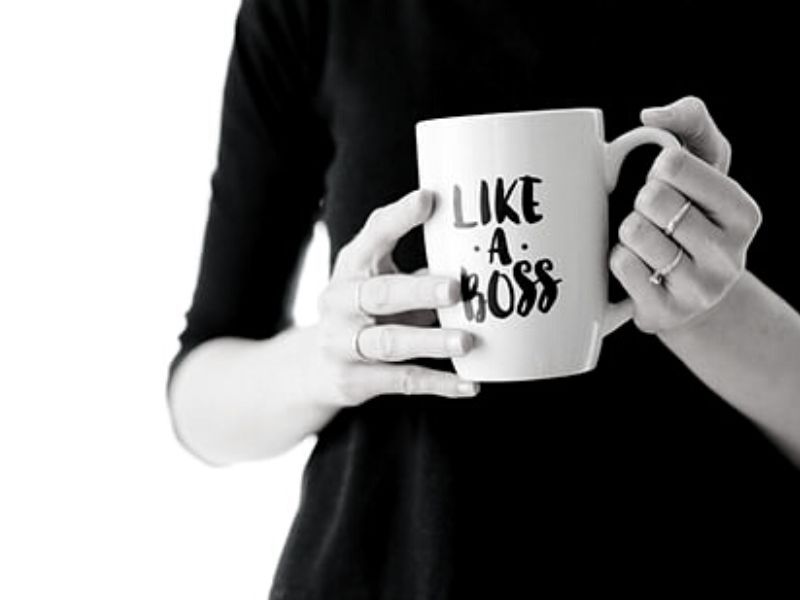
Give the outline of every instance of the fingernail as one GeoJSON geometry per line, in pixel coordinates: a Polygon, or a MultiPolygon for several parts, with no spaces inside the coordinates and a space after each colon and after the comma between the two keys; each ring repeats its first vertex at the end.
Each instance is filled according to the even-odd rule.
{"type": "Polygon", "coordinates": [[[462,382],[458,384],[458,389],[459,393],[473,395],[478,393],[480,389],[480,386],[478,382],[462,382]]]}
{"type": "Polygon", "coordinates": [[[449,349],[453,352],[458,353],[465,353],[471,346],[471,335],[467,333],[463,334],[456,334],[451,336],[448,340],[449,349]]]}
{"type": "Polygon", "coordinates": [[[672,117],[672,109],[665,107],[649,107],[641,110],[641,115],[644,116],[653,117],[659,119],[668,119],[672,117]]]}
{"type": "Polygon", "coordinates": [[[427,207],[432,211],[433,207],[433,194],[428,190],[420,189],[418,195],[418,201],[422,206],[427,207]]]}
{"type": "Polygon", "coordinates": [[[449,303],[453,301],[454,291],[453,281],[447,281],[438,284],[436,288],[436,293],[438,300],[442,302],[449,303]]]}
{"type": "Polygon", "coordinates": [[[462,346],[465,352],[471,349],[474,345],[474,337],[472,333],[468,332],[462,332],[461,336],[461,340],[462,346]]]}

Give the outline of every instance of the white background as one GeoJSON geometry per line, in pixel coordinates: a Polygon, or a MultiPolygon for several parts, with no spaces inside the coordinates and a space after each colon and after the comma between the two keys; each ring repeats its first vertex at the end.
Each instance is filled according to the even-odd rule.
{"type": "MultiPolygon", "coordinates": [[[[274,460],[219,469],[206,466],[183,450],[173,435],[166,405],[166,375],[194,288],[216,150],[223,83],[239,0],[95,0],[11,0],[0,3],[0,297],[0,367],[0,598],[12,600],[56,598],[107,599],[264,599],[299,496],[300,472],[315,439],[274,460]]],[[[314,301],[325,281],[328,248],[324,230],[318,225],[303,275],[295,315],[299,322],[315,319],[314,301]]]]}

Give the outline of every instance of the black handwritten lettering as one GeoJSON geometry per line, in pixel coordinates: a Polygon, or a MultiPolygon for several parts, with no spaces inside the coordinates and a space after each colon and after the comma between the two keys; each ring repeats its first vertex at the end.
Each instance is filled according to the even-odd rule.
{"type": "Polygon", "coordinates": [[[507,265],[511,264],[512,260],[508,247],[505,231],[498,226],[495,230],[490,243],[490,247],[488,251],[489,255],[489,264],[493,264],[495,255],[498,255],[501,265],[507,265]]]}
{"type": "Polygon", "coordinates": [[[489,223],[491,219],[491,214],[489,196],[489,188],[488,184],[485,180],[481,180],[480,185],[480,218],[481,224],[485,225],[489,223]]]}
{"type": "MultiPolygon", "coordinates": [[[[508,189],[502,177],[495,178],[493,201],[489,182],[484,179],[480,179],[477,202],[477,208],[479,212],[479,221],[467,221],[464,214],[465,210],[462,189],[457,183],[453,187],[453,203],[454,225],[458,228],[468,228],[476,226],[478,222],[482,225],[488,225],[493,221],[498,224],[502,224],[508,221],[519,225],[522,221],[519,212],[512,204],[516,190],[521,188],[519,202],[524,220],[530,224],[538,223],[543,218],[542,214],[537,213],[537,208],[540,204],[535,197],[535,184],[543,182],[541,178],[529,175],[524,175],[512,180],[508,189]],[[521,181],[522,186],[516,185],[521,181]]],[[[470,204],[465,208],[469,212],[470,204]]],[[[472,211],[476,210],[473,204],[472,211]]]]}
{"type": "Polygon", "coordinates": [[[542,313],[549,312],[558,297],[558,286],[562,280],[552,277],[549,272],[553,267],[553,262],[548,258],[542,258],[532,267],[530,261],[521,260],[512,268],[513,280],[501,271],[496,269],[491,272],[485,293],[481,290],[479,274],[470,273],[461,267],[461,287],[465,316],[468,321],[482,322],[485,317],[487,305],[494,318],[505,319],[515,312],[521,316],[527,316],[535,306],[542,313]],[[532,271],[536,274],[537,279],[531,279],[524,274],[532,271]],[[473,309],[473,299],[477,299],[478,309],[473,309]],[[508,299],[501,305],[501,296],[508,299]]]}
{"type": "Polygon", "coordinates": [[[502,177],[497,177],[495,187],[495,217],[498,224],[503,223],[507,218],[517,224],[520,224],[520,218],[517,212],[512,208],[508,204],[514,189],[515,189],[518,179],[514,179],[508,191],[504,191],[504,183],[502,177]]]}
{"type": "Polygon", "coordinates": [[[457,228],[468,228],[476,226],[477,222],[474,221],[470,222],[465,222],[463,218],[462,195],[460,186],[456,184],[453,187],[453,202],[455,222],[454,225],[457,228]]]}
{"type": "Polygon", "coordinates": [[[487,298],[490,311],[493,315],[504,320],[514,312],[514,289],[510,279],[504,274],[499,271],[494,270],[489,279],[487,298]],[[501,281],[508,297],[508,308],[502,308],[499,298],[500,294],[501,281]]]}
{"type": "Polygon", "coordinates": [[[523,275],[532,271],[532,266],[529,260],[521,260],[514,266],[513,271],[515,280],[522,291],[519,302],[517,306],[517,311],[520,316],[527,316],[534,307],[536,300],[537,292],[535,283],[523,275]]]}
{"type": "Polygon", "coordinates": [[[527,222],[532,224],[541,220],[544,216],[536,213],[536,208],[539,204],[534,197],[534,184],[538,183],[542,183],[542,179],[538,177],[528,175],[524,175],[519,178],[523,182],[522,189],[522,208],[524,217],[527,222]]]}
{"type": "MultiPolygon", "coordinates": [[[[514,313],[525,317],[535,309],[542,313],[549,313],[557,300],[562,279],[553,276],[554,264],[550,258],[543,257],[533,262],[525,257],[515,263],[508,244],[507,232],[499,225],[507,221],[516,225],[521,224],[522,219],[529,224],[540,223],[545,216],[536,211],[540,204],[536,197],[536,185],[543,183],[541,178],[531,175],[523,175],[513,180],[507,189],[503,178],[497,177],[495,181],[493,203],[491,198],[489,182],[483,179],[479,181],[478,202],[479,220],[466,220],[461,188],[457,183],[453,187],[453,211],[455,228],[470,228],[491,223],[493,219],[496,223],[487,251],[489,265],[497,265],[487,276],[488,281],[482,282],[478,273],[470,273],[462,265],[460,276],[461,297],[465,316],[468,321],[483,322],[489,313],[497,319],[506,319],[514,313]],[[521,220],[519,211],[512,206],[513,194],[518,190],[521,220]],[[511,266],[510,274],[505,268],[511,266]]],[[[523,242],[520,247],[525,251],[530,246],[523,242]]],[[[474,251],[480,251],[480,246],[474,245],[474,251]]]]}
{"type": "Polygon", "coordinates": [[[461,295],[466,317],[468,321],[484,322],[486,311],[486,304],[484,295],[478,291],[478,275],[469,273],[462,266],[460,279],[461,295]],[[473,309],[473,299],[476,299],[477,305],[477,309],[473,309]]]}
{"type": "Polygon", "coordinates": [[[558,294],[558,285],[563,279],[554,279],[549,273],[553,268],[553,263],[550,259],[546,258],[537,262],[534,268],[538,280],[543,286],[543,292],[539,299],[538,308],[541,312],[546,313],[552,308],[558,294]]]}

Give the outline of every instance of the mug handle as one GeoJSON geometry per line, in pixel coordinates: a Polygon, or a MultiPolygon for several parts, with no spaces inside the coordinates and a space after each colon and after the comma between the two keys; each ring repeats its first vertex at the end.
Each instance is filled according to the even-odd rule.
{"type": "MultiPolygon", "coordinates": [[[[652,127],[640,126],[618,137],[610,143],[604,143],[606,192],[610,193],[616,186],[621,166],[626,156],[636,147],[650,143],[659,145],[663,148],[678,148],[682,145],[675,136],[665,130],[652,127]]],[[[633,317],[633,302],[631,298],[627,298],[619,302],[607,304],[603,319],[602,332],[603,337],[611,333],[633,317]]]]}

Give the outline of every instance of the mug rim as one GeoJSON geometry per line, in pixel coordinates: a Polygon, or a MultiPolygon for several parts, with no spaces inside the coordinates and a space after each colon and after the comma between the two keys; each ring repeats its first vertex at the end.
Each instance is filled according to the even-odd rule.
{"type": "Polygon", "coordinates": [[[450,123],[454,123],[466,121],[478,121],[498,118],[509,119],[537,116],[575,115],[580,114],[602,115],[602,110],[598,107],[577,107],[573,108],[561,108],[534,110],[512,111],[479,113],[438,117],[417,121],[415,127],[431,125],[445,122],[450,123]]]}

